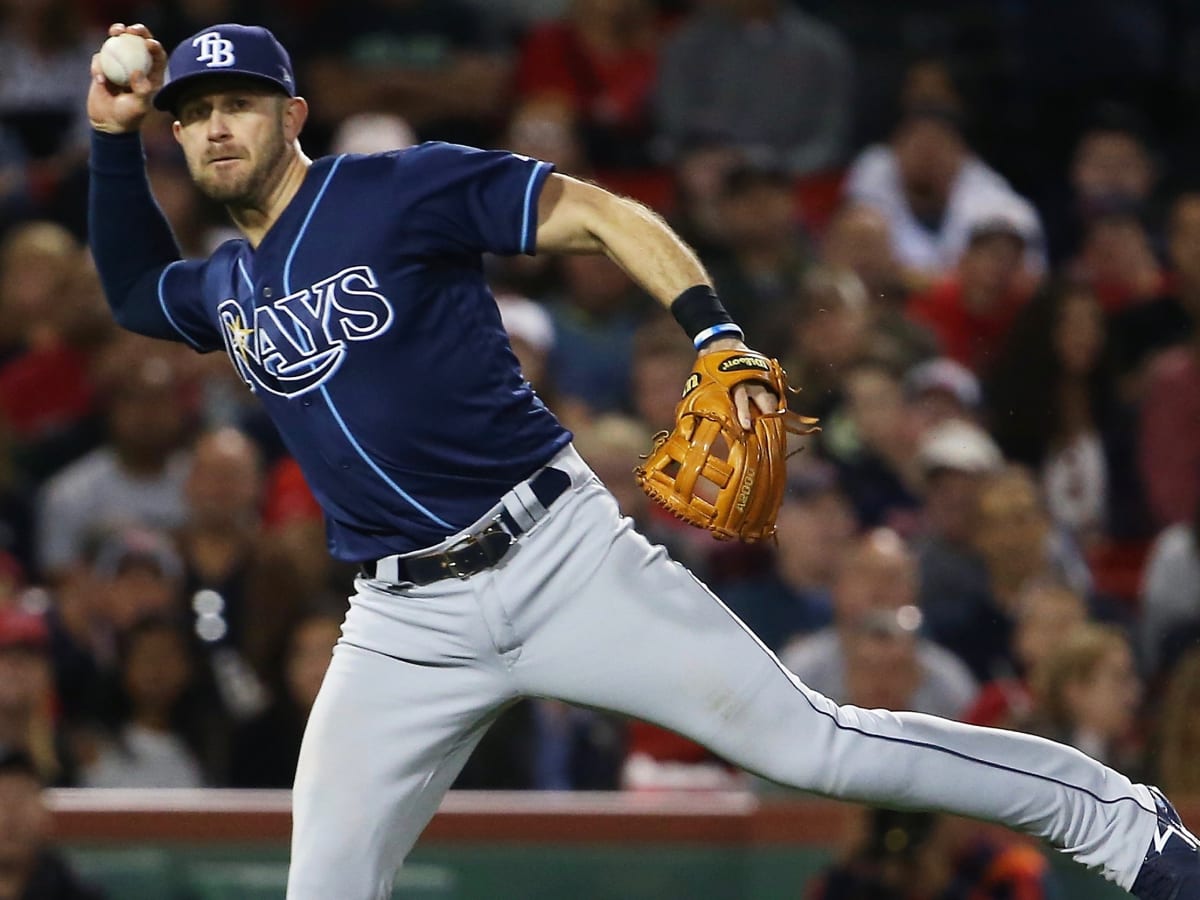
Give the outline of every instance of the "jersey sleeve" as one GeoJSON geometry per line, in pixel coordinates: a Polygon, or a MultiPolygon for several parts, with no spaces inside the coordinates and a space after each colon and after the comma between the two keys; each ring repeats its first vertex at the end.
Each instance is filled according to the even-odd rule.
{"type": "Polygon", "coordinates": [[[214,325],[205,315],[203,301],[207,262],[182,260],[175,239],[150,190],[145,171],[142,147],[137,135],[110,135],[94,132],[90,161],[88,220],[89,242],[108,302],[118,323],[128,330],[151,337],[186,343],[201,352],[219,349],[223,343],[214,325]]]}
{"type": "Polygon", "coordinates": [[[488,252],[505,255],[534,254],[538,199],[545,181],[554,169],[552,164],[508,152],[484,150],[432,141],[397,155],[403,184],[419,186],[406,216],[405,227],[418,231],[430,250],[445,252],[488,252]]]}

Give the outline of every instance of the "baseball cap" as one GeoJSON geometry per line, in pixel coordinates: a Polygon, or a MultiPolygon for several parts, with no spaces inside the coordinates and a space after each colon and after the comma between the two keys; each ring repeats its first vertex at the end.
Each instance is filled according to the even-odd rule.
{"type": "Polygon", "coordinates": [[[785,498],[800,501],[823,495],[839,489],[838,470],[831,464],[821,460],[811,460],[805,464],[798,466],[788,472],[785,491],[785,498]]]}
{"type": "Polygon", "coordinates": [[[939,357],[917,364],[906,373],[904,381],[905,389],[910,397],[918,397],[934,391],[940,391],[953,396],[964,409],[974,410],[980,406],[982,401],[982,390],[978,379],[969,369],[952,359],[944,357],[939,357]]]}
{"type": "Polygon", "coordinates": [[[114,578],[133,567],[140,566],[152,569],[162,577],[171,580],[179,580],[183,574],[183,563],[170,541],[165,535],[146,529],[129,527],[109,535],[98,548],[93,563],[94,572],[102,578],[114,578]]]}
{"type": "Polygon", "coordinates": [[[555,342],[555,331],[552,318],[544,306],[528,298],[512,295],[503,295],[496,298],[503,326],[510,336],[523,340],[542,353],[550,352],[555,342]]]}
{"type": "Polygon", "coordinates": [[[1003,456],[999,448],[987,432],[978,426],[962,419],[950,419],[931,428],[922,439],[918,448],[917,457],[921,469],[927,473],[942,469],[982,474],[998,469],[1003,463],[1003,456]]]}
{"type": "Polygon", "coordinates": [[[235,24],[222,24],[207,28],[180,42],[169,56],[164,84],[154,97],[154,107],[163,110],[172,110],[183,87],[204,76],[225,75],[245,76],[271,84],[290,96],[295,96],[295,78],[289,54],[271,32],[264,27],[235,24]]]}
{"type": "Polygon", "coordinates": [[[20,647],[35,649],[45,649],[49,643],[49,631],[43,616],[19,607],[7,607],[0,609],[0,649],[20,647]]]}
{"type": "Polygon", "coordinates": [[[982,241],[997,237],[1009,238],[1023,247],[1029,240],[1028,229],[1017,221],[1017,217],[1001,214],[985,216],[971,225],[968,236],[968,245],[973,245],[982,241]]]}

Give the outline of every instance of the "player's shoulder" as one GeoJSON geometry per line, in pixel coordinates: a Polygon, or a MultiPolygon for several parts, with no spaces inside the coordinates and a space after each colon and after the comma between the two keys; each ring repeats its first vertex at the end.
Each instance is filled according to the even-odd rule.
{"type": "Polygon", "coordinates": [[[493,150],[441,141],[428,141],[403,148],[367,154],[346,153],[335,158],[340,172],[374,178],[392,171],[410,176],[421,173],[443,173],[459,167],[470,167],[482,161],[500,158],[525,159],[519,155],[502,150],[493,150]]]}

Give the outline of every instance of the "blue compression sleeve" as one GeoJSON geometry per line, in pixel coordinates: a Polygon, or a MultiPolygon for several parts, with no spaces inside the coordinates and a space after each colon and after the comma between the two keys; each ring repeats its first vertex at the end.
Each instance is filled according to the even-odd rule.
{"type": "Polygon", "coordinates": [[[158,281],[164,267],[180,258],[180,252],[170,227],[154,199],[147,179],[140,137],[137,133],[113,135],[93,130],[91,142],[88,217],[89,241],[106,297],[118,323],[129,330],[154,337],[179,341],[179,334],[166,319],[158,298],[158,281]]]}

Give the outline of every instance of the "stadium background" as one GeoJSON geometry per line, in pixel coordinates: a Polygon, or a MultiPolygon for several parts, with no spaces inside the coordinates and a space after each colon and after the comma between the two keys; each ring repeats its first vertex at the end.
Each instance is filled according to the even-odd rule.
{"type": "MultiPolygon", "coordinates": [[[[29,865],[80,872],[112,897],[282,897],[288,786],[303,722],[330,651],[352,573],[325,554],[319,514],[298,472],[226,361],[116,332],[85,249],[87,65],[109,21],[146,22],[167,46],[215,21],[265,22],[289,45],[313,116],[301,143],[309,154],[380,150],[432,138],[514,149],[637,198],[655,208],[698,249],[752,345],[781,358],[826,429],[794,459],[777,549],[720,545],[648,507],[628,471],[670,415],[693,354],[684,334],[605,259],[490,259],[490,276],[524,371],[640,526],[701,575],[807,682],[847,703],[924,711],[1055,736],[1182,797],[1200,797],[1200,240],[1200,9],[1182,0],[910,0],[352,0],[279,3],[227,0],[8,0],[0,5],[0,796],[0,897],[21,896],[29,865]],[[58,834],[42,840],[45,804],[58,834]]],[[[958,821],[890,817],[791,795],[742,775],[671,734],[590,711],[531,701],[506,713],[470,763],[399,886],[404,897],[858,897],[869,880],[882,897],[984,897],[1103,896],[1097,881],[1007,835],[958,821]]],[[[146,127],[149,176],[187,254],[204,254],[232,234],[226,220],[193,192],[163,117],[146,127]]]]}

